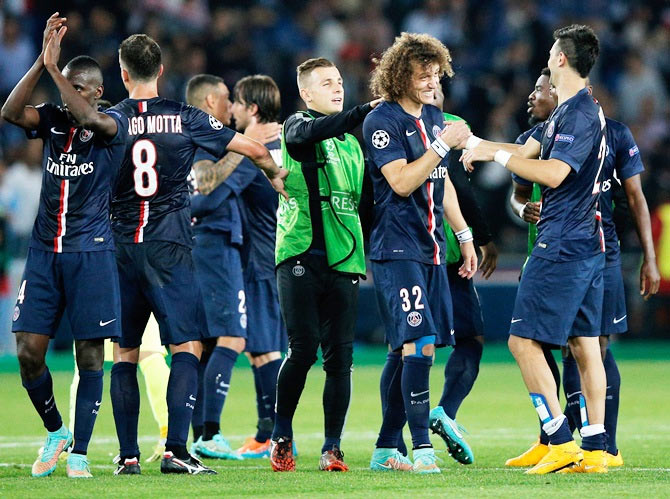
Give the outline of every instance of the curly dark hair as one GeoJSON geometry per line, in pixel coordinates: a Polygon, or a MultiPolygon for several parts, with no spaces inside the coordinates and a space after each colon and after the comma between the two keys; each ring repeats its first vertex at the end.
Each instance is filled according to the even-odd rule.
{"type": "Polygon", "coordinates": [[[372,59],[376,66],[372,74],[370,86],[373,95],[382,97],[388,101],[396,101],[403,97],[409,89],[413,73],[413,64],[424,66],[433,63],[439,64],[440,77],[446,75],[451,78],[454,74],[451,63],[452,59],[448,48],[438,40],[430,35],[409,33],[403,32],[395,40],[392,46],[385,50],[380,59],[372,59]]]}

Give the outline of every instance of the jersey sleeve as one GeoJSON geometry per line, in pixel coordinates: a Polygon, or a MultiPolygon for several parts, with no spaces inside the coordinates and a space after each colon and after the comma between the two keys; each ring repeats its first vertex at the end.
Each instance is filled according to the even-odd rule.
{"type": "MultiPolygon", "coordinates": [[[[537,124],[532,130],[530,136],[538,142],[541,142],[544,129],[544,122],[537,124]]],[[[527,137],[525,141],[524,139],[524,144],[527,139],[527,137]]]]}
{"type": "Polygon", "coordinates": [[[398,159],[406,159],[407,157],[402,138],[398,132],[397,128],[387,119],[379,113],[372,113],[367,116],[363,125],[363,135],[370,162],[375,166],[380,169],[387,164],[398,159]]]}
{"type": "Polygon", "coordinates": [[[244,158],[237,167],[226,180],[224,183],[238,196],[253,182],[259,170],[253,164],[248,158],[244,158]]]}
{"type": "MultiPolygon", "coordinates": [[[[534,127],[519,135],[515,141],[515,144],[523,145],[531,137],[538,141],[541,141],[542,129],[542,123],[539,124],[534,126],[534,127]]],[[[527,186],[532,186],[533,183],[519,176],[514,173],[511,173],[512,179],[520,185],[527,186]]]]}
{"type": "Polygon", "coordinates": [[[225,153],[228,145],[235,135],[235,131],[225,126],[218,120],[212,116],[192,106],[187,106],[182,113],[182,117],[183,125],[188,132],[194,144],[220,159],[225,153]]]}
{"type": "Polygon", "coordinates": [[[573,112],[564,114],[557,123],[556,130],[554,137],[554,144],[550,154],[549,159],[557,159],[562,161],[569,165],[575,172],[579,171],[593,149],[594,145],[594,135],[597,129],[599,129],[599,124],[589,120],[585,114],[578,109],[573,112]]]}
{"type": "Polygon", "coordinates": [[[50,128],[53,122],[53,113],[56,108],[53,104],[43,103],[35,106],[35,110],[38,112],[40,119],[38,126],[33,129],[26,129],[25,132],[28,139],[35,139],[40,138],[44,139],[50,136],[49,128],[50,128]]]}
{"type": "Polygon", "coordinates": [[[115,107],[108,109],[104,111],[105,114],[111,117],[116,121],[117,127],[117,132],[115,136],[108,142],[109,144],[116,143],[123,140],[123,138],[128,136],[128,117],[119,109],[115,107]]]}
{"type": "Polygon", "coordinates": [[[615,158],[615,170],[619,180],[623,181],[643,172],[644,168],[640,155],[639,149],[635,141],[629,128],[624,126],[620,132],[620,137],[617,146],[615,158]]]}

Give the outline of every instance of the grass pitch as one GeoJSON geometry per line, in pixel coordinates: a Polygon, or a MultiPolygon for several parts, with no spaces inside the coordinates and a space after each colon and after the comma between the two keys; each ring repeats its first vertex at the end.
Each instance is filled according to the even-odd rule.
{"type": "MultiPolygon", "coordinates": [[[[474,465],[460,466],[444,452],[444,445],[438,437],[432,440],[443,461],[441,475],[418,476],[409,474],[370,472],[367,467],[381,419],[378,386],[385,350],[358,348],[355,352],[354,391],[342,447],[352,471],[342,474],[320,472],[317,468],[323,428],[321,397],[324,375],[318,365],[312,369],[295,418],[295,436],[299,452],[296,473],[272,473],[267,460],[248,460],[240,462],[206,461],[220,473],[216,476],[160,476],[159,463],[143,464],[142,476],[114,477],[111,460],[118,449],[109,397],[109,369],[106,365],[105,396],[89,450],[94,480],[69,480],[62,462],[51,478],[30,478],[30,467],[44,438],[44,429],[20,383],[15,359],[0,359],[0,422],[0,497],[179,496],[291,496],[344,495],[362,497],[387,495],[395,497],[414,496],[496,497],[592,495],[661,497],[670,495],[670,393],[667,382],[670,371],[670,343],[625,343],[613,347],[623,377],[618,442],[626,465],[605,475],[523,475],[523,470],[504,468],[504,460],[525,450],[535,440],[538,430],[537,419],[527,396],[518,370],[504,345],[487,345],[476,386],[459,411],[458,421],[469,430],[468,440],[476,454],[474,465]]],[[[256,417],[253,379],[245,359],[240,359],[233,375],[230,393],[223,412],[222,431],[235,448],[255,430],[256,417]]],[[[59,409],[66,419],[72,361],[66,354],[49,358],[59,409]]],[[[143,391],[139,442],[145,458],[150,454],[158,434],[143,391]]],[[[448,350],[441,350],[432,373],[432,401],[437,402],[442,386],[442,373],[448,350]]]]}

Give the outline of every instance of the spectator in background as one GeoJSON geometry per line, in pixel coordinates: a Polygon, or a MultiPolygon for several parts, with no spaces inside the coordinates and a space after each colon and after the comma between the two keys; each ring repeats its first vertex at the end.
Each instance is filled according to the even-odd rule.
{"type": "Polygon", "coordinates": [[[619,83],[618,97],[622,122],[635,122],[645,117],[643,111],[651,112],[654,117],[666,111],[668,103],[668,98],[662,78],[656,69],[645,64],[640,51],[631,49],[625,57],[625,70],[619,83]],[[645,100],[651,100],[651,106],[642,106],[645,100]]]}
{"type": "Polygon", "coordinates": [[[422,8],[412,11],[407,17],[403,25],[403,31],[411,33],[422,33],[429,34],[451,47],[460,45],[464,38],[463,27],[465,1],[451,1],[448,9],[444,0],[426,0],[422,8]]]}
{"type": "Polygon", "coordinates": [[[21,30],[21,26],[17,18],[7,16],[4,19],[4,23],[0,45],[0,94],[4,100],[15,85],[23,76],[33,63],[34,55],[34,45],[21,30]]]}

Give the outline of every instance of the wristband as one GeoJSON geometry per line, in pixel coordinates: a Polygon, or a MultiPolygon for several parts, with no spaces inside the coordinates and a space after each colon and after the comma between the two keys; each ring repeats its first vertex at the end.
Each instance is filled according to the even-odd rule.
{"type": "Polygon", "coordinates": [[[482,139],[474,135],[471,135],[467,140],[464,148],[469,150],[473,149],[482,142],[482,139]]]}
{"type": "Polygon", "coordinates": [[[524,213],[526,205],[522,205],[518,212],[518,216],[523,220],[524,217],[524,213]]]}
{"type": "Polygon", "coordinates": [[[512,154],[506,151],[502,150],[497,150],[494,156],[494,161],[499,163],[500,164],[504,167],[506,167],[508,162],[512,155],[512,154]]]}
{"type": "Polygon", "coordinates": [[[431,148],[442,158],[444,158],[450,150],[450,147],[440,138],[442,137],[437,137],[431,144],[431,148]]]}
{"type": "Polygon", "coordinates": [[[461,244],[462,244],[473,241],[473,235],[471,229],[467,227],[461,231],[455,232],[455,234],[460,245],[461,244]]]}

